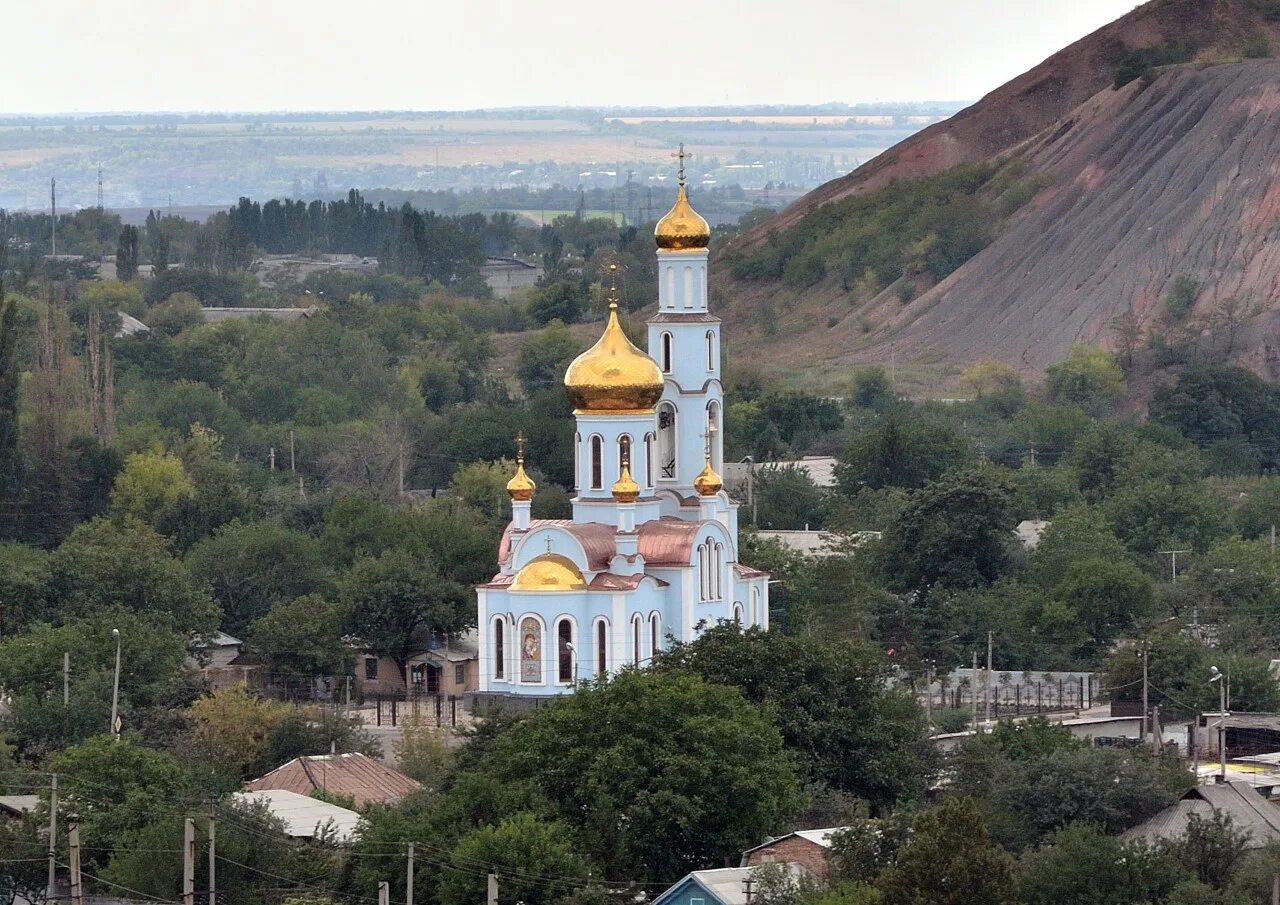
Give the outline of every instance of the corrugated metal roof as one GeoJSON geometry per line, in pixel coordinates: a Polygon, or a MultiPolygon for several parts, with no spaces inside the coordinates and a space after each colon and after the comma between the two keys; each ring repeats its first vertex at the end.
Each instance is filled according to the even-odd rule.
{"type": "Polygon", "coordinates": [[[287,790],[271,789],[233,793],[233,798],[238,801],[250,803],[265,803],[269,812],[284,823],[286,834],[294,838],[313,838],[331,823],[338,842],[350,842],[354,837],[361,821],[360,815],[354,811],[287,790]]]}
{"type": "MultiPolygon", "coordinates": [[[[717,902],[723,905],[745,905],[749,902],[744,883],[759,868],[755,867],[738,867],[709,870],[694,871],[655,898],[653,905],[660,905],[672,898],[675,893],[690,883],[695,883],[717,902]]],[[[790,872],[796,874],[807,874],[808,872],[802,865],[792,862],[778,862],[790,872]]]]}
{"type": "Polygon", "coordinates": [[[0,795],[0,811],[14,816],[20,816],[35,809],[40,799],[37,795],[0,795]]]}
{"type": "Polygon", "coordinates": [[[1188,791],[1180,801],[1124,834],[1125,839],[1141,838],[1150,840],[1178,838],[1184,833],[1191,814],[1209,817],[1217,810],[1230,817],[1236,829],[1248,833],[1250,847],[1261,847],[1272,841],[1280,840],[1280,808],[1262,796],[1246,782],[1229,782],[1224,784],[1202,785],[1188,791]]]}
{"type": "Polygon", "coordinates": [[[357,807],[363,807],[370,803],[394,803],[421,787],[417,781],[361,753],[342,754],[300,757],[292,760],[259,778],[245,784],[246,791],[285,790],[306,795],[317,789],[353,798],[357,807]]]}

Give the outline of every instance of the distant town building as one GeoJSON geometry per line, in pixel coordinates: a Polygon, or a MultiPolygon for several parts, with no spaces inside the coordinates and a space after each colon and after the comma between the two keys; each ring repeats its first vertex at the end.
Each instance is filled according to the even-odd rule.
{"type": "Polygon", "coordinates": [[[150,332],[150,327],[138,319],[124,312],[116,312],[120,320],[120,324],[115,333],[115,338],[122,338],[134,336],[150,332]]]}
{"type": "MultiPolygon", "coordinates": [[[[755,900],[754,876],[759,866],[742,867],[695,871],[687,875],[654,899],[651,905],[751,905],[755,900]]],[[[795,874],[808,873],[800,864],[786,864],[786,870],[795,874]]]]}
{"type": "Polygon", "coordinates": [[[296,839],[310,840],[329,833],[337,843],[349,843],[355,838],[362,819],[356,811],[291,791],[269,790],[232,793],[232,799],[239,803],[264,805],[269,813],[283,823],[286,835],[296,839]]]}
{"type": "Polygon", "coordinates": [[[1180,801],[1123,834],[1121,838],[1125,840],[1142,840],[1150,843],[1176,839],[1184,835],[1192,814],[1211,819],[1215,812],[1230,817],[1234,828],[1247,834],[1246,848],[1257,849],[1280,840],[1280,806],[1264,797],[1247,782],[1233,781],[1221,784],[1201,785],[1187,791],[1180,801]]]}
{"type": "Polygon", "coordinates": [[[542,267],[511,257],[488,257],[481,269],[481,274],[497,299],[508,299],[515,290],[535,286],[542,276],[542,267]]]}
{"type": "Polygon", "coordinates": [[[763,470],[797,468],[809,475],[817,487],[830,490],[836,486],[836,467],[839,461],[833,456],[807,456],[797,460],[769,462],[737,462],[725,464],[725,488],[743,500],[747,497],[748,485],[753,473],[758,476],[763,470]]]}
{"type": "Polygon", "coordinates": [[[478,636],[474,630],[454,639],[445,639],[424,635],[415,639],[403,673],[393,658],[361,651],[356,664],[356,687],[362,696],[377,695],[402,697],[407,694],[457,696],[476,691],[478,686],[478,636]]]}
{"type": "Polygon", "coordinates": [[[841,545],[847,541],[851,547],[856,548],[866,543],[880,540],[883,532],[875,531],[860,531],[847,536],[825,531],[805,529],[803,530],[758,530],[755,535],[760,539],[770,539],[775,540],[794,552],[813,557],[827,557],[842,552],[841,545]]]}

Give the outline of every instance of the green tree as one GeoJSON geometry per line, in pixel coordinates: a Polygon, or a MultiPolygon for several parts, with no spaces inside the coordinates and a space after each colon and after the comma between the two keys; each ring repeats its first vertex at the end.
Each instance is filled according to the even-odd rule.
{"type": "Polygon", "coordinates": [[[1125,391],[1124,374],[1112,355],[1106,351],[1080,344],[1071,346],[1067,359],[1046,368],[1046,386],[1053,401],[1077,406],[1093,415],[1106,414],[1125,391]]]}
{"type": "Polygon", "coordinates": [[[565,279],[558,279],[535,288],[532,292],[528,304],[529,317],[539,326],[544,326],[555,320],[566,324],[577,322],[583,315],[585,308],[585,301],[578,283],[565,279]]]}
{"type": "Polygon", "coordinates": [[[19,410],[21,370],[18,359],[18,329],[16,300],[5,297],[3,282],[3,256],[0,252],[0,537],[11,534],[14,527],[9,508],[16,501],[21,484],[21,457],[19,443],[19,410]]]}
{"type": "Polygon", "coordinates": [[[552,321],[534,336],[524,341],[517,355],[516,374],[527,395],[559,385],[570,362],[584,349],[562,322],[552,321]]]}
{"type": "Polygon", "coordinates": [[[184,499],[194,496],[196,490],[186,474],[181,458],[162,452],[132,453],[126,458],[124,467],[117,476],[111,495],[113,512],[120,517],[136,519],[153,527],[159,527],[174,511],[184,499]]]}
{"type": "Polygon", "coordinates": [[[302,677],[337,673],[349,658],[349,649],[342,640],[343,611],[339,605],[318,594],[308,594],[274,604],[269,611],[254,622],[250,628],[249,640],[253,650],[262,656],[271,670],[302,677]]]}
{"type": "Polygon", "coordinates": [[[1146,574],[1127,562],[1096,559],[1085,559],[1073,563],[1062,583],[1055,590],[1055,596],[1070,608],[1089,643],[1091,655],[1107,650],[1114,638],[1132,628],[1137,621],[1151,614],[1155,604],[1155,585],[1146,574]]]}
{"type": "Polygon", "coordinates": [[[1227,533],[1228,512],[1224,499],[1201,483],[1172,484],[1162,480],[1148,480],[1120,487],[1104,504],[1103,510],[1114,526],[1116,535],[1135,553],[1149,555],[1174,545],[1190,547],[1201,552],[1227,533]]]}
{"type": "MultiPolygon", "coordinates": [[[[463,759],[474,763],[466,783],[486,779],[511,792],[520,787],[545,795],[550,818],[562,820],[574,828],[582,853],[600,866],[605,876],[668,880],[700,866],[733,856],[782,826],[798,804],[795,773],[777,730],[738,690],[710,684],[695,676],[626,670],[608,682],[589,685],[549,707],[534,711],[463,759]]],[[[461,778],[451,794],[457,797],[466,787],[461,778]]]]}
{"type": "Polygon", "coordinates": [[[1237,441],[1249,445],[1263,468],[1274,469],[1280,462],[1280,451],[1275,442],[1275,425],[1280,417],[1280,396],[1275,387],[1244,368],[1221,366],[1188,368],[1174,385],[1157,390],[1149,408],[1151,421],[1175,427],[1202,449],[1210,449],[1219,444],[1237,441]]]}
{"type": "Polygon", "coordinates": [[[896,521],[885,534],[881,558],[890,586],[903,590],[924,589],[936,584],[965,587],[988,583],[998,577],[1008,561],[1010,537],[1015,522],[1012,506],[1012,485],[991,467],[975,467],[953,471],[913,493],[896,521]]]}
{"type": "Polygon", "coordinates": [[[991,843],[982,816],[973,802],[962,798],[948,798],[936,809],[922,813],[914,822],[910,841],[903,847],[895,863],[884,872],[877,885],[881,888],[886,905],[972,905],[979,902],[995,905],[1013,905],[1017,902],[1012,858],[998,846],[991,843]]]}
{"type": "Polygon", "coordinates": [[[869,646],[788,636],[725,624],[704,631],[695,642],[677,646],[657,663],[660,671],[691,671],[716,684],[734,686],[773,719],[787,747],[793,751],[810,779],[850,793],[880,808],[920,795],[934,754],[926,737],[927,728],[917,700],[889,682],[890,668],[882,654],[869,646]]]}
{"type": "Polygon", "coordinates": [[[848,497],[864,486],[874,488],[893,487],[918,488],[939,477],[948,470],[972,460],[973,452],[967,440],[950,424],[939,420],[890,412],[872,429],[857,433],[846,449],[836,471],[840,491],[848,497]]]}
{"type": "Polygon", "coordinates": [[[826,519],[827,493],[818,487],[806,469],[794,466],[768,466],[757,470],[753,480],[753,516],[758,512],[758,526],[777,530],[821,529],[826,519]]]}
{"type": "Polygon", "coordinates": [[[131,281],[137,276],[140,251],[140,240],[139,231],[136,226],[126,225],[121,231],[117,247],[115,266],[117,278],[122,281],[131,281]]]}
{"type": "Polygon", "coordinates": [[[436,892],[440,902],[475,902],[485,897],[487,877],[471,865],[483,864],[501,877],[498,902],[503,905],[555,903],[596,874],[590,862],[575,851],[570,843],[573,835],[569,827],[560,821],[547,821],[532,813],[516,813],[495,824],[475,829],[463,836],[453,848],[448,861],[439,874],[436,892]]]}
{"type": "Polygon", "coordinates": [[[366,650],[395,659],[402,672],[413,645],[434,633],[453,635],[474,623],[474,609],[470,592],[461,583],[443,578],[428,559],[413,556],[402,550],[391,550],[379,556],[357,562],[341,581],[341,594],[346,613],[346,628],[360,639],[366,650]]]}
{"type": "Polygon", "coordinates": [[[49,554],[36,548],[16,543],[0,542],[0,640],[6,639],[37,620],[46,620],[52,617],[56,596],[52,581],[52,572],[49,554]]]}
{"type": "Polygon", "coordinates": [[[1136,902],[1163,901],[1180,876],[1177,865],[1157,852],[1139,844],[1126,844],[1095,826],[1083,823],[1073,823],[1055,833],[1039,848],[1025,853],[1018,866],[1018,889],[1026,905],[1129,905],[1136,902]]]}
{"type": "Polygon", "coordinates": [[[186,561],[193,576],[211,586],[214,598],[223,610],[223,628],[232,633],[239,633],[267,615],[276,606],[306,595],[327,593],[332,589],[333,567],[323,543],[307,534],[287,528],[274,521],[246,522],[236,521],[222,527],[213,536],[199,542],[188,553],[186,561]]]}

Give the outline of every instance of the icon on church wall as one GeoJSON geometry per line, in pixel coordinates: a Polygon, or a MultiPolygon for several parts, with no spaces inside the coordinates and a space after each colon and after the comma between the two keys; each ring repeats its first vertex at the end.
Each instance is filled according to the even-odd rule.
{"type": "Polygon", "coordinates": [[[537,620],[531,617],[526,617],[521,624],[521,680],[525,682],[542,682],[542,674],[541,627],[537,620]]]}

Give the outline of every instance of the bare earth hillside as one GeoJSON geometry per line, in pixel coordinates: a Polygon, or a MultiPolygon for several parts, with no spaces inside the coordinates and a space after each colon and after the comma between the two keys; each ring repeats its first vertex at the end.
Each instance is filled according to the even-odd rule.
{"type": "Polygon", "coordinates": [[[1192,315],[1208,324],[1225,299],[1237,299],[1250,315],[1232,329],[1233,357],[1272,379],[1280,379],[1280,122],[1280,62],[1273,60],[1224,61],[1202,50],[1197,63],[1160,70],[1152,80],[1111,88],[1116,41],[1174,40],[1168,16],[1183,16],[1186,29],[1219,22],[1217,36],[1273,26],[1253,15],[1250,3],[1169,1],[1149,4],[1061,53],[953,119],[912,138],[843,180],[824,186],[768,225],[777,231],[803,218],[805,209],[907,175],[927,175],[960,162],[997,158],[1020,161],[1041,191],[1008,220],[992,243],[936,286],[905,303],[892,287],[871,298],[831,279],[799,291],[775,282],[733,281],[725,268],[722,301],[748,356],[765,349],[780,369],[819,385],[841,379],[837,365],[895,360],[925,383],[939,385],[966,362],[997,357],[1032,375],[1064,357],[1072,342],[1113,344],[1112,320],[1127,313],[1148,329],[1163,315],[1163,300],[1177,276],[1186,275],[1205,285],[1192,315]],[[1046,100],[1039,108],[1028,99],[1037,94],[1046,100]],[[1098,78],[1081,75],[1092,66],[1098,78]]]}

